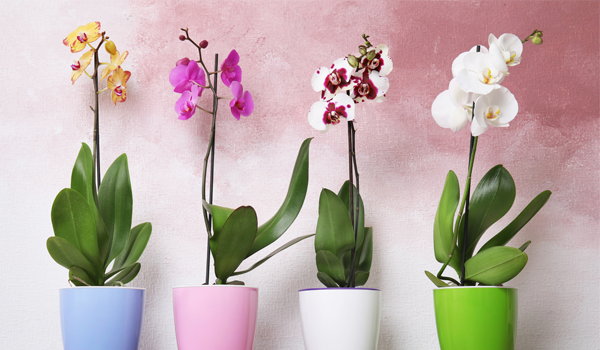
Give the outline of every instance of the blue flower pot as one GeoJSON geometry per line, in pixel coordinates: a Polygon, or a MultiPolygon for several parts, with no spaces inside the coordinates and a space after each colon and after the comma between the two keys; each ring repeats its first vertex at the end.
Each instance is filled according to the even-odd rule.
{"type": "Polygon", "coordinates": [[[137,288],[115,287],[74,287],[59,290],[60,300],[60,310],[63,344],[65,350],[138,350],[142,326],[145,297],[145,290],[137,288]]]}

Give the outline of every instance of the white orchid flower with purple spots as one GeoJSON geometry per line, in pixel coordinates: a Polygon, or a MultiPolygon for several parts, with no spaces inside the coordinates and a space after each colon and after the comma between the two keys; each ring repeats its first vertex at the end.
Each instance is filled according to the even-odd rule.
{"type": "Polygon", "coordinates": [[[324,101],[322,100],[314,103],[311,107],[308,114],[308,120],[310,125],[318,131],[325,132],[332,128],[333,126],[338,124],[343,120],[353,120],[355,115],[355,104],[351,97],[345,94],[339,94],[328,101],[324,101]]]}
{"type": "Polygon", "coordinates": [[[492,53],[493,63],[499,70],[508,72],[508,67],[518,65],[520,62],[523,49],[523,45],[520,39],[516,35],[507,33],[497,38],[492,34],[490,34],[488,40],[490,48],[490,53],[492,53]]]}
{"type": "Polygon", "coordinates": [[[513,94],[506,87],[501,87],[494,89],[491,93],[479,97],[475,103],[474,117],[471,126],[471,132],[473,136],[478,136],[485,132],[489,126],[498,127],[508,127],[510,122],[515,118],[518,112],[518,104],[513,94]]]}
{"type": "Polygon", "coordinates": [[[376,71],[371,71],[370,73],[365,69],[363,72],[353,76],[354,86],[350,91],[350,95],[356,103],[366,102],[368,99],[376,102],[383,102],[386,98],[386,93],[389,88],[389,81],[387,77],[383,77],[376,71]]]}
{"type": "Polygon", "coordinates": [[[499,84],[504,80],[505,76],[493,63],[492,53],[470,52],[464,56],[462,63],[464,67],[458,74],[456,78],[462,90],[466,92],[471,92],[484,95],[492,92],[492,91],[500,86],[499,84]]]}
{"type": "Polygon", "coordinates": [[[433,103],[431,109],[434,119],[438,125],[444,128],[448,128],[455,132],[459,131],[464,128],[468,121],[471,121],[472,102],[480,96],[472,93],[467,93],[462,90],[456,79],[452,79],[447,90],[439,94],[433,103]]]}
{"type": "Polygon", "coordinates": [[[347,58],[340,58],[332,64],[331,68],[321,67],[315,71],[310,82],[315,92],[322,92],[321,98],[326,101],[330,100],[337,94],[348,90],[352,88],[352,75],[353,69],[348,62],[347,58]]]}
{"type": "Polygon", "coordinates": [[[393,63],[391,59],[388,54],[389,49],[386,45],[382,44],[375,48],[371,48],[369,51],[375,50],[377,52],[374,58],[369,61],[365,54],[360,63],[360,66],[363,67],[370,72],[375,71],[379,72],[379,75],[383,77],[388,75],[392,71],[393,67],[393,63]]]}

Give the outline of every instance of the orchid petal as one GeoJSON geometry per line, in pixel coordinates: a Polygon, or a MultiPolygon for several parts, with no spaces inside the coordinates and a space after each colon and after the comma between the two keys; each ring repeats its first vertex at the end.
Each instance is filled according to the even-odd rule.
{"type": "Polygon", "coordinates": [[[326,110],[326,102],[322,101],[318,101],[313,104],[309,110],[308,117],[308,121],[311,126],[315,129],[319,131],[324,132],[327,130],[326,125],[323,121],[323,115],[326,110]]]}
{"type": "Polygon", "coordinates": [[[254,109],[254,105],[252,97],[249,91],[245,91],[244,94],[244,99],[245,103],[244,108],[240,113],[242,116],[246,117],[250,115],[253,111],[254,109]]]}
{"type": "Polygon", "coordinates": [[[241,99],[242,97],[243,89],[242,85],[238,82],[237,81],[233,81],[231,84],[231,91],[234,98],[235,99],[241,99]]]}
{"type": "Polygon", "coordinates": [[[321,67],[315,71],[311,79],[311,85],[314,91],[319,92],[325,90],[325,82],[327,78],[331,71],[329,68],[325,67],[321,67]]]}

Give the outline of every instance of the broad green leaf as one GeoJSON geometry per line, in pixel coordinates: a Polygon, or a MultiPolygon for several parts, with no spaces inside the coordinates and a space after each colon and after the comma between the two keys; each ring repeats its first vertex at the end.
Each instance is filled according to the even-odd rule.
{"type": "Polygon", "coordinates": [[[255,239],[257,231],[257,219],[256,214],[253,208],[248,206],[243,206],[236,209],[229,217],[225,223],[218,237],[214,254],[215,273],[216,277],[222,281],[222,283],[226,283],[228,278],[231,276],[245,258],[255,239]]]}
{"type": "Polygon", "coordinates": [[[522,246],[518,248],[520,251],[524,252],[529,245],[530,245],[531,241],[526,241],[528,242],[525,242],[522,246]]]}
{"type": "Polygon", "coordinates": [[[68,269],[78,266],[86,271],[88,275],[95,276],[97,275],[94,267],[78,249],[68,241],[60,237],[50,237],[47,241],[47,249],[52,258],[60,265],[68,269]]]}
{"type": "Polygon", "coordinates": [[[141,264],[140,263],[136,263],[126,268],[113,278],[109,281],[104,284],[107,286],[111,286],[118,282],[120,282],[124,284],[126,284],[132,281],[138,274],[141,268],[141,264]]]}
{"type": "MultiPolygon", "coordinates": [[[[356,186],[353,186],[353,191],[354,203],[359,203],[358,227],[357,230],[357,247],[361,247],[364,237],[364,204],[360,195],[357,190],[356,186]]],[[[350,207],[349,181],[346,181],[343,185],[338,193],[338,195],[350,213],[351,208],[350,207]]],[[[356,218],[353,219],[356,221],[356,218]]]]}
{"type": "Polygon", "coordinates": [[[339,258],[333,253],[327,250],[319,250],[316,255],[316,262],[318,271],[324,273],[333,279],[338,285],[342,286],[346,286],[344,268],[339,258]]]}
{"type": "Polygon", "coordinates": [[[428,271],[425,271],[426,276],[438,287],[442,288],[444,287],[448,287],[449,285],[444,282],[436,277],[436,276],[428,271]]]}
{"type": "Polygon", "coordinates": [[[86,284],[89,286],[95,286],[99,285],[97,281],[96,281],[91,277],[89,276],[85,270],[77,266],[73,266],[69,271],[69,278],[72,283],[77,286],[86,286],[86,284]],[[81,280],[86,283],[83,283],[79,280],[81,280]]]}
{"type": "Polygon", "coordinates": [[[298,215],[303,205],[306,196],[309,176],[309,148],[312,138],[308,138],[302,144],[297,156],[287,194],[281,206],[274,216],[258,228],[255,241],[247,256],[248,257],[260,250],[271,244],[281,236],[292,224],[298,215]]]}
{"type": "Polygon", "coordinates": [[[339,258],[343,258],[344,254],[353,248],[354,244],[354,234],[347,208],[339,197],[334,193],[327,189],[323,189],[320,195],[319,204],[319,215],[317,225],[315,240],[315,252],[322,250],[326,250],[332,252],[339,258]]]}
{"type": "Polygon", "coordinates": [[[488,241],[479,251],[480,252],[494,246],[504,246],[530,221],[545,204],[548,200],[551,194],[551,191],[544,191],[534,198],[516,218],[501,231],[488,241]]]}
{"type": "Polygon", "coordinates": [[[116,257],[122,252],[126,245],[131,228],[133,200],[126,153],[122,154],[113,163],[106,172],[101,184],[98,195],[99,207],[100,216],[104,222],[109,236],[109,250],[108,257],[104,263],[105,267],[116,257]]]}
{"type": "Polygon", "coordinates": [[[363,286],[367,281],[369,277],[370,273],[368,272],[357,272],[355,275],[355,285],[356,287],[363,286]]]}
{"type": "Polygon", "coordinates": [[[528,258],[526,254],[516,248],[503,246],[497,246],[485,250],[475,255],[465,263],[465,271],[466,279],[472,281],[481,283],[487,285],[500,285],[512,279],[523,269],[527,262],[528,258]]]}
{"type": "Polygon", "coordinates": [[[371,267],[372,260],[373,254],[373,232],[372,227],[365,227],[365,235],[363,243],[359,250],[357,252],[357,259],[356,272],[369,272],[371,267]]]}
{"type": "Polygon", "coordinates": [[[117,270],[122,267],[126,267],[131,265],[138,261],[146,247],[151,235],[152,229],[151,223],[147,222],[138,225],[131,229],[131,232],[126,246],[122,253],[115,259],[112,270],[117,270]]]}
{"type": "MultiPolygon", "coordinates": [[[[235,276],[243,274],[251,271],[261,265],[275,255],[293,245],[307,238],[314,236],[316,234],[311,234],[309,235],[301,236],[294,239],[288,242],[265,257],[254,264],[249,268],[245,270],[241,271],[237,271],[231,275],[235,276]]],[[[231,284],[231,281],[230,283],[227,284],[231,284]]]]}
{"type": "MultiPolygon", "coordinates": [[[[445,263],[449,257],[452,247],[457,243],[453,241],[453,233],[454,217],[459,203],[460,195],[460,186],[456,175],[453,171],[449,171],[445,181],[444,187],[437,210],[434,222],[434,250],[436,260],[441,263],[445,263]]],[[[460,270],[460,260],[457,255],[455,250],[453,257],[450,264],[453,268],[460,270]]]]}
{"type": "MultiPolygon", "coordinates": [[[[470,201],[469,207],[467,244],[468,248],[466,254],[467,260],[471,257],[479,240],[486,230],[504,216],[510,209],[515,200],[516,192],[515,185],[512,177],[508,171],[501,165],[497,165],[488,171],[481,180],[477,186],[470,201]]],[[[461,248],[462,246],[464,227],[464,220],[461,220],[458,243],[461,248]]]]}
{"type": "Polygon", "coordinates": [[[98,211],[96,203],[93,194],[93,173],[93,162],[92,153],[88,145],[83,142],[73,169],[71,179],[71,189],[72,189],[80,193],[86,200],[94,215],[99,252],[103,265],[107,254],[109,239],[107,231],[98,211]]]}
{"type": "Polygon", "coordinates": [[[59,192],[53,204],[51,212],[51,218],[55,236],[65,239],[83,254],[89,262],[95,266],[95,270],[99,273],[103,270],[96,233],[96,228],[93,214],[85,198],[75,190],[67,188],[59,192]]]}
{"type": "Polygon", "coordinates": [[[212,217],[213,234],[210,238],[210,242],[211,250],[213,257],[216,249],[216,243],[217,245],[219,235],[225,223],[229,217],[234,211],[235,209],[208,204],[208,203],[204,201],[204,206],[208,211],[212,217]]]}
{"type": "Polygon", "coordinates": [[[340,286],[331,278],[331,277],[326,274],[322,272],[318,272],[317,274],[317,278],[318,278],[320,282],[328,288],[335,288],[340,286]]]}

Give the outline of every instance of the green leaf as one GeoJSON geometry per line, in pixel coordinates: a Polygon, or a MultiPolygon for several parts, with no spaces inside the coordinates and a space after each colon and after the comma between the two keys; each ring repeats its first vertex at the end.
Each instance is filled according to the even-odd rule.
{"type": "Polygon", "coordinates": [[[228,278],[232,275],[247,255],[255,239],[257,231],[257,219],[256,214],[253,208],[248,206],[243,206],[236,209],[229,217],[225,223],[219,235],[214,252],[215,270],[216,277],[226,284],[228,278]]]}
{"type": "Polygon", "coordinates": [[[99,251],[94,218],[86,199],[76,191],[68,188],[59,192],[53,204],[51,212],[51,218],[55,236],[65,239],[84,255],[88,261],[92,263],[95,267],[95,271],[101,273],[103,268],[99,251]]]}
{"type": "Polygon", "coordinates": [[[326,274],[322,272],[318,272],[317,274],[317,278],[318,278],[320,282],[328,288],[335,288],[340,286],[331,278],[331,277],[326,274]]]}
{"type": "Polygon", "coordinates": [[[372,227],[365,227],[365,235],[363,243],[357,251],[357,255],[356,272],[369,272],[371,267],[372,262],[373,250],[373,231],[372,227]]]}
{"type": "Polygon", "coordinates": [[[370,273],[368,272],[357,272],[355,275],[355,285],[356,287],[363,286],[367,281],[369,277],[370,273]]]}
{"type": "Polygon", "coordinates": [[[271,244],[287,231],[298,215],[303,205],[307,191],[309,172],[309,148],[312,138],[308,138],[302,144],[297,156],[287,194],[285,199],[281,206],[274,216],[258,228],[255,241],[247,256],[248,257],[271,244]]]}
{"type": "Polygon", "coordinates": [[[438,287],[442,288],[444,287],[448,287],[449,285],[444,282],[436,277],[436,276],[428,271],[425,271],[426,276],[438,287]]]}
{"type": "MultiPolygon", "coordinates": [[[[305,239],[313,236],[316,234],[311,234],[309,235],[301,236],[294,239],[288,242],[274,251],[273,252],[257,262],[249,268],[245,270],[241,271],[238,271],[234,272],[231,276],[235,276],[243,274],[249,272],[253,270],[280,252],[305,239]]],[[[227,284],[231,284],[231,281],[230,283],[227,284]]]]}
{"type": "Polygon", "coordinates": [[[333,279],[338,285],[342,286],[346,286],[344,268],[341,261],[335,254],[330,251],[326,250],[319,250],[316,255],[316,262],[318,271],[324,273],[333,279]]]}
{"type": "MultiPolygon", "coordinates": [[[[515,200],[516,192],[514,181],[509,172],[501,165],[497,165],[488,171],[481,180],[477,186],[470,201],[468,219],[469,221],[467,243],[468,248],[466,254],[467,259],[471,257],[479,240],[488,228],[504,216],[510,209],[515,200]]],[[[464,220],[461,220],[458,243],[461,248],[464,229],[464,220]]]]}
{"type": "MultiPolygon", "coordinates": [[[[353,191],[354,203],[359,203],[359,215],[358,219],[357,240],[357,247],[361,247],[364,237],[364,204],[360,195],[357,190],[356,186],[353,186],[353,191]]],[[[338,197],[340,198],[348,210],[349,214],[351,209],[350,206],[349,181],[346,181],[343,185],[338,193],[338,197]]],[[[356,218],[353,219],[356,220],[356,218]]]]}
{"type": "Polygon", "coordinates": [[[209,204],[205,201],[202,202],[204,206],[212,217],[213,234],[210,238],[210,242],[211,250],[213,257],[216,249],[216,243],[217,245],[219,235],[225,223],[229,217],[234,211],[235,209],[228,208],[209,204]]]}
{"type": "Polygon", "coordinates": [[[136,263],[126,268],[117,275],[112,279],[104,284],[107,286],[111,286],[115,284],[116,283],[121,282],[122,284],[126,284],[132,281],[138,274],[141,268],[141,264],[140,263],[136,263]]]}
{"type": "Polygon", "coordinates": [[[95,222],[97,239],[98,241],[99,252],[103,265],[107,254],[109,239],[104,223],[101,218],[93,195],[93,173],[93,162],[92,153],[88,145],[83,142],[74,166],[71,177],[71,188],[81,194],[86,200],[93,213],[95,222]]]}
{"type": "Polygon", "coordinates": [[[86,286],[86,284],[89,286],[99,286],[98,282],[93,279],[93,278],[89,276],[85,270],[77,266],[73,266],[69,271],[69,278],[72,283],[77,286],[86,286]],[[82,281],[86,283],[83,283],[77,279],[84,280],[82,281]]]}
{"type": "Polygon", "coordinates": [[[126,267],[131,265],[138,261],[146,247],[151,235],[152,229],[151,223],[147,222],[138,225],[131,229],[131,231],[127,245],[123,251],[115,260],[112,270],[117,270],[123,267],[126,267]]]}
{"type": "Polygon", "coordinates": [[[551,195],[551,191],[544,191],[534,198],[514,220],[501,231],[488,241],[479,251],[479,252],[495,246],[504,246],[533,218],[546,203],[551,195]]]}
{"type": "Polygon", "coordinates": [[[530,245],[531,241],[528,241],[526,242],[519,248],[518,249],[523,252],[524,252],[529,245],[530,245]]]}
{"type": "Polygon", "coordinates": [[[122,154],[113,163],[107,171],[103,179],[98,193],[99,209],[100,215],[103,220],[107,230],[109,238],[109,250],[108,257],[105,262],[105,268],[116,257],[121,253],[126,246],[131,227],[133,200],[126,153],[122,154]]]}
{"type": "Polygon", "coordinates": [[[465,275],[467,280],[481,283],[487,285],[500,285],[512,279],[523,269],[527,262],[528,258],[526,254],[516,248],[503,246],[497,246],[485,250],[475,255],[465,263],[465,275]]]}
{"type": "Polygon", "coordinates": [[[94,267],[78,249],[68,241],[60,237],[50,237],[47,241],[47,249],[53,259],[60,265],[68,269],[78,266],[86,271],[88,275],[95,276],[97,275],[94,267]]]}
{"type": "Polygon", "coordinates": [[[341,199],[334,193],[326,188],[321,191],[319,202],[319,215],[316,232],[315,241],[315,251],[326,250],[331,252],[339,258],[343,258],[344,254],[353,248],[354,244],[354,233],[348,211],[341,199]]]}
{"type": "MultiPolygon", "coordinates": [[[[449,171],[446,178],[442,195],[437,210],[434,222],[434,249],[436,260],[441,263],[445,263],[449,257],[452,247],[456,244],[453,240],[453,233],[454,217],[459,203],[460,195],[460,186],[456,175],[453,171],[449,171]]],[[[460,265],[456,249],[450,264],[451,266],[459,271],[461,270],[460,265]]]]}

